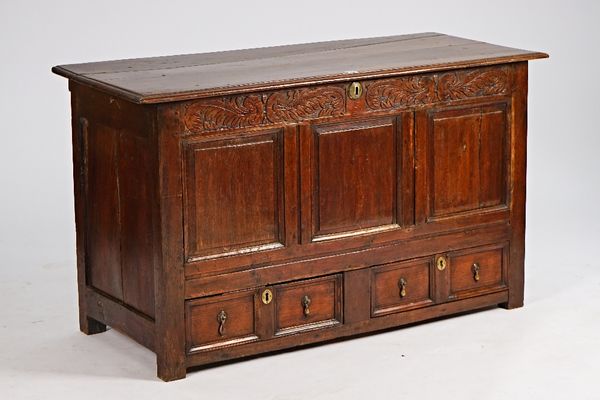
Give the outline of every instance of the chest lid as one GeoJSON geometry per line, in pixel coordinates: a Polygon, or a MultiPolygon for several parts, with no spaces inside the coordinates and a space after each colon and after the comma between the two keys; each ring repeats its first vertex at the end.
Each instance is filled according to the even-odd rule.
{"type": "Polygon", "coordinates": [[[547,54],[512,48],[436,33],[421,33],[417,34],[334,41],[207,53],[131,59],[55,66],[52,70],[57,74],[136,103],[158,103],[208,97],[219,95],[333,82],[403,75],[412,73],[515,62],[548,57],[547,54]]]}

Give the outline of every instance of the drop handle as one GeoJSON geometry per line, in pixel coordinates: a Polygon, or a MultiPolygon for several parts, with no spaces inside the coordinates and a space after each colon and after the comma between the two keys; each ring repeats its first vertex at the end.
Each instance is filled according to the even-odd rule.
{"type": "Polygon", "coordinates": [[[399,295],[402,299],[403,298],[407,295],[406,289],[407,283],[406,279],[402,278],[399,279],[398,285],[400,290],[399,295]]]}
{"type": "Polygon", "coordinates": [[[480,278],[480,267],[478,263],[474,263],[472,266],[472,268],[473,278],[475,282],[479,282],[480,278]]]}
{"type": "Polygon", "coordinates": [[[225,323],[227,319],[227,313],[223,310],[222,310],[218,313],[217,318],[217,320],[219,324],[218,332],[220,336],[223,336],[224,334],[224,329],[225,323]]]}
{"type": "Polygon", "coordinates": [[[309,307],[311,303],[311,300],[309,296],[307,295],[305,295],[302,299],[301,303],[303,307],[303,313],[305,317],[308,317],[310,313],[310,309],[309,307]]]}

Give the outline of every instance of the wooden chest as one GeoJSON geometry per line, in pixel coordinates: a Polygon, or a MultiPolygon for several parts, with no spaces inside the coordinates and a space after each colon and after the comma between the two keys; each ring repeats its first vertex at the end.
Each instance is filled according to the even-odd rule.
{"type": "Polygon", "coordinates": [[[72,99],[72,124],[80,327],[87,334],[103,332],[108,324],[157,353],[158,376],[166,381],[185,377],[187,368],[389,328],[492,305],[513,308],[523,305],[527,61],[548,55],[433,33],[211,53],[58,66],[52,71],[68,78],[72,99]]]}

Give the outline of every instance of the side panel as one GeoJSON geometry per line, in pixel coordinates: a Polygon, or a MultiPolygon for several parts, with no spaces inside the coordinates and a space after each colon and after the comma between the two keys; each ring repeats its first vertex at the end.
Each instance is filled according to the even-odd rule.
{"type": "Polygon", "coordinates": [[[85,176],[86,200],[87,261],[87,266],[89,273],[88,284],[120,300],[124,300],[123,295],[123,284],[121,270],[121,255],[120,250],[121,234],[118,174],[118,152],[120,132],[97,121],[83,117],[87,127],[86,132],[86,152],[85,156],[87,167],[85,176]]]}
{"type": "Polygon", "coordinates": [[[154,209],[158,206],[154,199],[156,167],[154,160],[155,140],[153,136],[152,117],[149,108],[114,99],[81,86],[73,85],[72,89],[77,112],[74,123],[78,136],[76,170],[80,171],[79,187],[82,193],[75,208],[81,208],[81,217],[77,222],[77,228],[83,235],[85,253],[80,256],[84,258],[86,272],[85,285],[90,286],[107,295],[122,302],[148,316],[154,317],[154,265],[156,254],[154,209]]]}

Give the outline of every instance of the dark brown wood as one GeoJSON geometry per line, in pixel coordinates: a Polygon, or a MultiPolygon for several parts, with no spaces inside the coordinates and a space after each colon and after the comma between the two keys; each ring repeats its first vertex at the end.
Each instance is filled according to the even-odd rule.
{"type": "Polygon", "coordinates": [[[419,322],[459,313],[487,308],[501,304],[508,299],[507,291],[502,291],[454,302],[435,305],[428,307],[411,310],[401,313],[395,313],[349,325],[343,324],[331,329],[310,331],[297,335],[282,336],[275,339],[261,341],[250,344],[223,348],[218,352],[190,355],[187,360],[188,367],[205,365],[283,349],[294,348],[315,343],[320,343],[337,339],[349,337],[385,329],[401,327],[419,322]]]}
{"type": "Polygon", "coordinates": [[[264,89],[293,84],[298,85],[311,85],[340,80],[369,78],[426,71],[513,62],[547,57],[547,54],[504,47],[436,33],[421,34],[309,44],[272,48],[160,58],[138,59],[88,64],[63,65],[54,68],[54,72],[75,80],[141,103],[161,102],[219,95],[247,90],[264,89]]]}
{"type": "Polygon", "coordinates": [[[186,302],[186,311],[187,353],[210,350],[218,347],[242,343],[258,339],[256,328],[255,301],[256,291],[244,291],[237,293],[186,302]]]}
{"type": "Polygon", "coordinates": [[[312,194],[312,241],[317,240],[384,229],[398,228],[398,185],[398,165],[400,161],[398,132],[396,120],[387,118],[315,127],[312,136],[312,194]]]}
{"type": "Polygon", "coordinates": [[[72,123],[80,329],[89,335],[113,327],[156,352],[158,376],[166,381],[183,378],[187,368],[379,330],[494,305],[510,308],[522,306],[524,260],[527,60],[547,56],[434,33],[310,44],[209,54],[120,61],[54,67],[54,71],[69,78],[72,95],[72,123]]]}
{"type": "Polygon", "coordinates": [[[343,288],[344,323],[349,324],[364,321],[369,319],[371,314],[370,306],[369,302],[365,302],[364,299],[370,296],[371,283],[370,280],[370,270],[366,268],[349,270],[344,273],[343,288]]]}
{"type": "Polygon", "coordinates": [[[527,131],[527,101],[528,79],[528,66],[526,62],[514,64],[514,78],[515,90],[513,91],[511,113],[511,139],[513,143],[510,161],[512,173],[510,209],[511,209],[512,237],[510,243],[509,264],[508,273],[509,301],[502,306],[511,309],[523,306],[524,294],[524,270],[525,248],[525,213],[526,179],[527,131]]]}
{"type": "Polygon", "coordinates": [[[506,201],[509,188],[505,177],[509,175],[508,145],[509,137],[506,121],[506,105],[502,103],[473,107],[444,109],[420,112],[428,116],[420,116],[417,129],[420,140],[417,151],[421,154],[419,168],[428,172],[418,176],[420,193],[422,201],[418,202],[418,213],[421,221],[433,222],[440,219],[459,218],[474,212],[493,212],[500,218],[508,218],[506,201]]]}
{"type": "Polygon", "coordinates": [[[156,203],[152,201],[155,184],[153,177],[152,150],[154,144],[151,134],[151,114],[148,109],[114,98],[73,83],[71,88],[80,118],[76,121],[79,132],[73,148],[79,161],[76,189],[81,190],[81,196],[76,207],[81,209],[83,221],[77,227],[87,244],[78,256],[86,266],[87,273],[86,284],[130,305],[150,317],[154,317],[154,287],[153,260],[155,251],[153,211],[156,203]]]}
{"type": "Polygon", "coordinates": [[[182,154],[179,134],[182,122],[167,118],[157,109],[154,120],[154,129],[157,136],[156,159],[157,163],[158,189],[155,194],[156,198],[155,202],[159,205],[159,219],[161,252],[155,265],[155,294],[157,373],[158,377],[166,381],[184,378],[186,374],[185,357],[186,343],[184,287],[185,282],[184,265],[183,199],[182,154]]]}
{"type": "Polygon", "coordinates": [[[283,136],[281,130],[272,130],[236,138],[195,142],[186,142],[184,146],[185,168],[184,175],[186,236],[186,256],[187,262],[231,255],[252,248],[275,248],[283,246],[285,241],[283,191],[283,136]]]}
{"type": "Polygon", "coordinates": [[[504,248],[495,246],[484,248],[470,249],[452,253],[449,258],[450,270],[450,291],[451,295],[459,295],[463,292],[476,291],[483,291],[504,286],[504,267],[505,263],[504,248]]]}
{"type": "Polygon", "coordinates": [[[401,263],[393,263],[381,266],[371,268],[372,273],[371,292],[371,315],[377,316],[423,306],[432,303],[433,299],[432,293],[433,281],[432,268],[433,258],[427,258],[401,263]]]}
{"type": "MultiPolygon", "coordinates": [[[[345,253],[337,252],[316,257],[291,260],[279,263],[272,263],[257,269],[252,268],[237,272],[229,272],[217,275],[212,275],[187,279],[185,286],[186,295],[188,299],[221,293],[235,290],[240,287],[258,287],[269,284],[307,278],[318,275],[352,271],[370,266],[428,256],[441,251],[449,251],[472,247],[485,243],[504,242],[511,232],[510,226],[503,224],[493,224],[485,227],[464,229],[451,233],[439,234],[397,242],[379,246],[370,246],[358,251],[352,251],[345,253]]],[[[443,281],[441,276],[436,282],[443,281]]],[[[444,271],[443,276],[449,276],[444,271]]]]}
{"type": "Polygon", "coordinates": [[[154,351],[155,349],[155,327],[152,319],[136,310],[121,302],[119,302],[88,287],[85,291],[87,316],[95,321],[100,321],[103,326],[108,325],[128,335],[147,348],[154,351]]]}
{"type": "Polygon", "coordinates": [[[334,275],[329,277],[308,280],[276,286],[274,291],[275,313],[275,335],[282,335],[301,332],[301,331],[333,326],[342,322],[342,306],[341,275],[334,275]]]}
{"type": "Polygon", "coordinates": [[[90,317],[87,311],[87,299],[86,294],[88,278],[88,274],[86,264],[86,230],[80,227],[85,226],[86,214],[85,210],[86,204],[86,178],[85,180],[87,166],[86,157],[88,121],[84,118],[79,116],[79,100],[76,96],[72,96],[71,100],[72,112],[72,142],[74,190],[75,204],[76,241],[77,273],[79,317],[80,330],[84,333],[88,335],[100,333],[106,331],[106,325],[90,317]]]}

